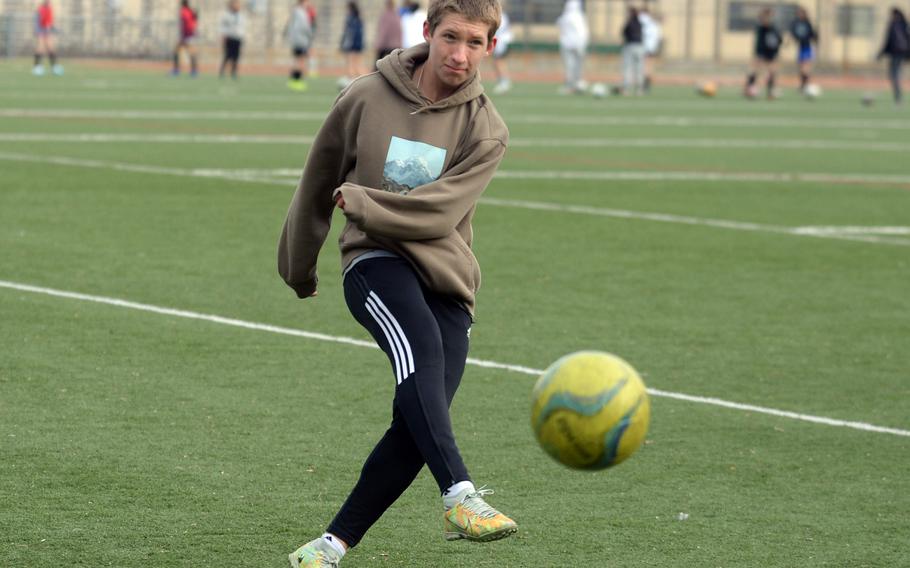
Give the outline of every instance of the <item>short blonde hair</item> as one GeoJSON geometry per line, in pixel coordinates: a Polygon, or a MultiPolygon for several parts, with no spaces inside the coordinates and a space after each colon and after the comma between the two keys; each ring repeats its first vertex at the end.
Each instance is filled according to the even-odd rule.
{"type": "Polygon", "coordinates": [[[431,0],[428,10],[427,18],[430,34],[434,33],[446,14],[457,14],[468,20],[480,22],[488,26],[488,41],[492,41],[501,23],[502,9],[499,0],[431,0]]]}

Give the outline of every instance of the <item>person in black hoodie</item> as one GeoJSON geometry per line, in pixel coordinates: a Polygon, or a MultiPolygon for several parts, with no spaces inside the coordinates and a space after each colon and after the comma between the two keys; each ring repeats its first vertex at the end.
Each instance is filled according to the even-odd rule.
{"type": "Polygon", "coordinates": [[[641,94],[644,84],[645,47],[642,40],[643,36],[638,10],[630,6],[628,18],[622,30],[624,43],[622,51],[623,61],[624,93],[637,95],[641,94]]]}
{"type": "Polygon", "coordinates": [[[775,81],[776,62],[782,41],[782,37],[776,26],[772,22],[772,12],[771,8],[764,8],[759,15],[759,23],[756,29],[756,40],[754,53],[755,57],[745,86],[744,95],[748,98],[755,98],[757,94],[756,83],[759,71],[767,72],[767,95],[768,99],[776,98],[774,89],[775,81]]]}
{"type": "Polygon", "coordinates": [[[901,68],[904,59],[910,58],[910,29],[903,12],[895,6],[892,10],[883,45],[878,55],[878,60],[887,55],[889,59],[888,75],[891,82],[895,104],[901,104],[902,100],[901,83],[901,68]]]}
{"type": "Polygon", "coordinates": [[[798,50],[797,61],[799,70],[800,82],[800,92],[804,92],[809,83],[814,55],[813,43],[818,44],[818,35],[808,18],[807,12],[801,7],[797,9],[796,19],[791,23],[790,30],[791,34],[798,44],[798,50]]]}

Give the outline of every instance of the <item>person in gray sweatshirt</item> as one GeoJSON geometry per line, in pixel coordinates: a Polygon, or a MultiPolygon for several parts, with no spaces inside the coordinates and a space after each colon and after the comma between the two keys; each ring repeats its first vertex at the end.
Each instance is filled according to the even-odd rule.
{"type": "Polygon", "coordinates": [[[497,0],[434,0],[429,7],[422,45],[396,51],[377,62],[377,70],[352,82],[339,96],[316,137],[290,208],[278,245],[279,274],[300,298],[313,298],[317,292],[316,261],[336,207],[344,213],[345,226],[339,239],[345,300],[354,318],[369,332],[388,357],[394,379],[392,423],[364,463],[359,480],[324,534],[289,554],[291,567],[334,567],[408,487],[426,463],[444,500],[443,531],[447,540],[491,541],[515,533],[517,524],[484,501],[490,490],[475,488],[456,444],[448,411],[465,369],[480,269],[471,248],[475,207],[502,159],[508,140],[508,129],[483,90],[477,70],[482,59],[492,53],[502,10],[497,0]]]}

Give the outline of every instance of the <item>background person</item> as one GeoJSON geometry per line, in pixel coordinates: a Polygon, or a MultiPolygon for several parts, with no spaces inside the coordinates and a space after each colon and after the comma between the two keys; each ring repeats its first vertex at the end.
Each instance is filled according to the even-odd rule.
{"type": "Polygon", "coordinates": [[[300,299],[314,297],[317,291],[317,257],[327,236],[335,206],[342,210],[347,222],[339,242],[342,252],[344,297],[353,316],[369,332],[388,357],[396,380],[391,424],[365,461],[359,480],[324,534],[289,554],[291,568],[333,568],[410,485],[426,464],[442,496],[444,538],[486,541],[507,537],[517,530],[516,523],[489,506],[483,498],[492,491],[475,488],[456,444],[448,410],[464,373],[480,271],[471,249],[475,206],[504,156],[508,139],[506,126],[483,90],[477,70],[482,59],[492,53],[500,14],[499,0],[433,0],[424,29],[425,43],[391,54],[377,63],[378,71],[354,82],[339,96],[313,143],[279,241],[279,273],[300,299]]]}
{"type": "Polygon", "coordinates": [[[559,90],[561,94],[581,93],[587,88],[583,76],[584,60],[589,40],[589,30],[586,18],[580,0],[567,0],[562,13],[557,21],[559,32],[560,53],[563,61],[565,78],[563,87],[559,90]]]}
{"type": "Polygon", "coordinates": [[[292,10],[285,28],[285,36],[290,46],[293,62],[289,72],[288,87],[293,90],[302,92],[306,90],[307,56],[313,40],[314,29],[312,25],[311,17],[307,9],[306,0],[298,0],[297,4],[292,10]]]}
{"type": "Polygon", "coordinates": [[[800,80],[800,85],[799,90],[804,93],[809,83],[812,69],[812,65],[815,57],[813,43],[817,45],[818,39],[817,32],[809,20],[806,10],[801,7],[797,9],[796,17],[790,27],[790,32],[798,46],[797,61],[800,80]]]}
{"type": "Polygon", "coordinates": [[[196,37],[198,25],[198,12],[189,6],[189,0],[181,0],[179,16],[179,37],[173,57],[173,62],[172,75],[176,76],[180,74],[181,70],[181,66],[180,61],[182,52],[186,52],[190,60],[191,76],[198,76],[198,60],[196,46],[196,37]]]}
{"type": "Polygon", "coordinates": [[[648,8],[644,7],[639,12],[639,18],[642,28],[642,41],[645,51],[645,60],[643,88],[644,92],[649,92],[652,85],[656,59],[660,53],[663,36],[663,30],[658,18],[651,14],[648,8]]]}
{"type": "Polygon", "coordinates": [[[888,70],[888,76],[891,83],[895,104],[902,105],[901,70],[903,61],[910,56],[910,31],[906,17],[900,9],[895,7],[891,11],[891,15],[887,27],[883,45],[878,55],[879,60],[887,55],[889,59],[888,70]]]}
{"type": "Polygon", "coordinates": [[[43,56],[47,55],[52,72],[56,75],[62,75],[64,71],[62,65],[58,64],[55,46],[55,38],[54,15],[50,0],[43,0],[35,14],[35,27],[36,45],[32,73],[37,76],[45,75],[45,69],[42,63],[43,56]]]}
{"type": "Polygon", "coordinates": [[[644,84],[645,48],[642,40],[643,36],[641,23],[638,10],[631,6],[628,10],[628,17],[622,31],[624,45],[622,49],[623,65],[623,84],[624,94],[641,95],[644,84]]]}
{"type": "Polygon", "coordinates": [[[755,33],[754,56],[743,94],[748,98],[753,98],[757,97],[756,83],[759,73],[767,73],[766,93],[769,100],[776,98],[775,83],[776,62],[782,41],[782,36],[772,21],[772,11],[769,7],[760,11],[759,20],[755,33]]]}
{"type": "Polygon", "coordinates": [[[402,29],[400,17],[394,0],[386,0],[385,8],[380,17],[378,22],[375,42],[376,56],[377,61],[383,58],[394,50],[402,46],[402,29]]]}
{"type": "Polygon", "coordinates": [[[315,39],[318,28],[318,13],[316,8],[311,0],[305,0],[303,5],[309,18],[313,39],[310,43],[306,56],[306,68],[310,77],[318,77],[318,67],[319,65],[318,50],[315,39]]]}
{"type": "Polygon", "coordinates": [[[345,55],[346,75],[340,82],[342,87],[344,87],[362,74],[363,26],[359,8],[356,1],[348,1],[347,6],[347,13],[340,45],[340,50],[345,55]]]}
{"type": "Polygon", "coordinates": [[[409,3],[403,8],[401,16],[402,34],[402,47],[407,48],[415,46],[425,42],[423,35],[423,26],[427,16],[427,12],[422,9],[419,2],[414,1],[409,3]]]}
{"type": "Polygon", "coordinates": [[[244,36],[246,28],[246,17],[240,9],[240,0],[230,0],[227,7],[220,20],[220,28],[223,44],[223,58],[219,72],[219,77],[223,77],[227,66],[230,65],[230,72],[233,79],[237,78],[238,65],[244,36]]]}
{"type": "Polygon", "coordinates": [[[509,76],[507,59],[510,44],[513,39],[513,35],[507,13],[503,9],[500,24],[495,36],[496,41],[492,56],[493,64],[497,82],[493,90],[494,93],[501,94],[508,92],[511,88],[512,84],[509,76]]]}

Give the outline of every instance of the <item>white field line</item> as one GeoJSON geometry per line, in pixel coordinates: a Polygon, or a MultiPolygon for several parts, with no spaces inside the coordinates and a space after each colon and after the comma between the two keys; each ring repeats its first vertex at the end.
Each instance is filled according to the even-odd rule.
{"type": "MultiPolygon", "coordinates": [[[[495,178],[588,181],[671,181],[809,183],[887,184],[910,185],[910,175],[868,174],[790,173],[765,172],[644,171],[638,170],[597,171],[571,170],[500,170],[495,173],[495,178]]],[[[188,169],[56,156],[48,156],[0,151],[0,160],[54,164],[59,165],[184,176],[222,178],[231,180],[258,181],[264,178],[285,177],[298,177],[303,169],[224,169],[202,168],[188,169]]],[[[269,179],[283,184],[288,182],[269,179]]]]}
{"type": "MultiPolygon", "coordinates": [[[[700,139],[624,138],[512,138],[509,142],[510,147],[581,148],[613,147],[618,148],[700,148],[724,149],[837,150],[887,152],[910,152],[910,144],[895,142],[882,142],[851,140],[799,140],[700,139]]],[[[0,133],[0,142],[116,143],[249,144],[312,144],[314,136],[227,134],[222,135],[170,134],[58,133],[0,133]]]]}
{"type": "Polygon", "coordinates": [[[902,226],[806,226],[804,227],[797,227],[792,230],[796,233],[810,234],[861,234],[896,235],[905,235],[910,236],[910,227],[902,226]]]}
{"type": "MultiPolygon", "coordinates": [[[[377,349],[377,345],[373,342],[342,336],[338,336],[253,322],[220,316],[129,301],[122,299],[92,295],[0,280],[0,287],[25,292],[101,304],[162,315],[205,321],[217,324],[316,340],[377,349]]],[[[910,437],[910,431],[896,428],[884,427],[862,422],[848,421],[781,410],[748,404],[733,402],[711,397],[704,397],[653,389],[647,389],[652,396],[670,398],[684,401],[710,405],[831,426],[843,427],[870,432],[910,437]]],[[[544,371],[524,366],[479,359],[468,358],[468,364],[481,367],[502,370],[539,377],[544,371]]]]}
{"type": "MultiPolygon", "coordinates": [[[[531,210],[556,212],[711,227],[732,230],[781,234],[814,238],[843,240],[879,244],[910,246],[910,240],[898,237],[876,236],[875,227],[865,233],[850,232],[813,231],[803,227],[790,227],[649,212],[634,211],[586,206],[484,197],[480,200],[482,204],[531,210]]],[[[186,169],[94,160],[0,152],[0,160],[20,161],[70,166],[106,169],[136,173],[145,173],[237,181],[291,187],[294,182],[290,179],[275,179],[276,176],[293,175],[299,176],[296,170],[281,169],[271,170],[186,169]]],[[[526,174],[530,178],[535,178],[541,172],[519,172],[499,171],[496,177],[512,177],[516,174],[526,174]]],[[[717,177],[711,177],[711,181],[717,181],[717,177]]],[[[567,172],[554,172],[559,175],[567,172]]],[[[611,179],[600,177],[594,179],[611,179]]]]}
{"type": "Polygon", "coordinates": [[[0,109],[0,118],[67,118],[90,119],[151,120],[190,120],[194,121],[207,120],[242,121],[289,121],[298,120],[321,121],[325,119],[327,112],[271,111],[180,111],[152,110],[92,110],[70,109],[0,109]]]}
{"type": "MultiPolygon", "coordinates": [[[[910,185],[910,175],[866,174],[785,173],[755,172],[644,171],[640,170],[588,171],[556,170],[548,171],[498,170],[493,177],[509,179],[530,179],[588,181],[693,181],[716,182],[758,182],[791,183],[798,182],[809,183],[910,185]]],[[[297,179],[301,173],[300,169],[275,168],[271,169],[200,169],[192,170],[210,177],[222,176],[229,178],[233,175],[268,177],[289,177],[297,179]]],[[[0,151],[0,160],[4,154],[0,151]]]]}
{"type": "MultiPolygon", "coordinates": [[[[240,94],[238,90],[229,86],[210,93],[189,93],[181,91],[161,91],[153,94],[136,86],[99,82],[83,86],[81,91],[74,89],[65,93],[4,89],[0,89],[0,99],[55,100],[65,101],[80,100],[171,102],[225,101],[230,102],[297,102],[300,97],[295,93],[265,95],[240,94]]],[[[773,108],[751,105],[741,100],[704,99],[695,97],[691,100],[654,100],[614,98],[606,101],[590,98],[573,98],[565,97],[558,101],[560,109],[576,109],[602,113],[606,111],[621,109],[626,110],[634,109],[683,110],[714,112],[721,107],[765,115],[773,113],[783,114],[796,113],[806,114],[806,101],[796,98],[785,101],[775,101],[773,108]]],[[[553,104],[555,98],[551,95],[539,95],[513,93],[509,94],[506,100],[494,97],[497,104],[502,108],[519,106],[539,109],[553,104]]],[[[329,106],[338,97],[331,95],[318,95],[308,94],[305,99],[309,105],[315,102],[329,106]]],[[[860,103],[858,97],[856,101],[837,101],[843,104],[860,103]]]]}
{"type": "Polygon", "coordinates": [[[817,231],[807,230],[807,227],[790,227],[717,219],[648,212],[633,211],[576,205],[518,200],[508,200],[488,197],[480,199],[483,204],[543,211],[547,211],[648,221],[699,226],[741,231],[770,233],[799,236],[902,246],[910,246],[910,239],[903,239],[898,237],[876,236],[876,227],[868,227],[865,233],[849,231],[842,233],[830,231],[817,231]]]}
{"type": "Polygon", "coordinates": [[[857,183],[910,184],[910,175],[868,174],[793,173],[767,172],[716,172],[694,171],[651,171],[633,170],[623,171],[547,170],[531,171],[499,170],[495,176],[501,178],[588,181],[676,181],[763,182],[786,183],[802,182],[815,183],[857,183]]]}
{"type": "MultiPolygon", "coordinates": [[[[880,119],[814,119],[802,118],[733,116],[725,117],[710,116],[700,117],[664,115],[647,117],[613,116],[572,116],[560,115],[508,114],[506,118],[508,123],[586,126],[598,127],[607,126],[655,126],[688,128],[702,126],[718,127],[785,128],[807,128],[857,130],[910,130],[910,120],[880,119]]],[[[0,118],[79,118],[141,120],[160,120],[289,121],[298,120],[323,121],[327,112],[271,111],[194,111],[43,109],[9,108],[0,110],[0,118]]]]}
{"type": "Polygon", "coordinates": [[[188,144],[275,144],[279,145],[296,144],[308,145],[313,143],[315,136],[285,135],[239,135],[225,134],[221,135],[171,134],[125,134],[103,133],[74,133],[66,134],[44,133],[0,133],[0,142],[48,142],[71,143],[160,143],[173,144],[177,143],[188,144]]]}
{"type": "MultiPolygon", "coordinates": [[[[134,102],[138,101],[151,102],[186,102],[190,103],[209,102],[244,103],[264,102],[283,103],[299,103],[300,97],[295,93],[290,92],[286,95],[253,95],[245,94],[241,96],[236,90],[227,89],[209,94],[183,92],[150,94],[146,91],[132,90],[114,90],[108,89],[104,92],[90,91],[57,93],[59,92],[39,92],[4,90],[0,90],[0,99],[55,100],[66,101],[85,100],[134,102]]],[[[311,105],[318,102],[328,109],[337,97],[328,95],[306,95],[306,104],[311,105]]]]}
{"type": "Polygon", "coordinates": [[[691,139],[655,138],[574,138],[569,139],[557,138],[514,138],[509,141],[509,147],[546,147],[550,148],[571,147],[585,147],[596,148],[600,147],[687,148],[735,149],[836,150],[890,152],[910,152],[910,143],[849,140],[821,140],[765,139],[761,140],[728,138],[695,138],[691,139]]]}
{"type": "Polygon", "coordinates": [[[718,127],[783,128],[806,128],[860,130],[878,129],[887,130],[910,130],[910,120],[838,119],[811,119],[805,118],[733,116],[724,117],[712,116],[701,117],[664,115],[647,117],[609,116],[524,115],[514,115],[510,114],[506,117],[508,123],[586,126],[655,126],[688,128],[702,126],[718,127]]]}

